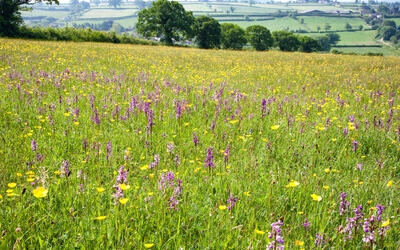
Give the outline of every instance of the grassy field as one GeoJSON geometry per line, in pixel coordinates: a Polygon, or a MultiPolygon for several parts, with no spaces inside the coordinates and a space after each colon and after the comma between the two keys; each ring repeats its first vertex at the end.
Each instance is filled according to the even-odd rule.
{"type": "MultiPolygon", "coordinates": [[[[228,21],[226,22],[238,24],[240,26],[244,28],[246,28],[253,25],[261,25],[267,27],[267,28],[272,31],[279,30],[291,29],[289,30],[296,29],[303,29],[306,27],[298,22],[298,21],[288,17],[285,17],[281,18],[276,18],[272,20],[258,21],[228,21]]],[[[222,23],[225,21],[221,20],[219,21],[222,23]]]]}
{"type": "Polygon", "coordinates": [[[370,27],[360,18],[346,18],[334,17],[312,16],[309,17],[307,16],[304,17],[297,17],[300,18],[298,19],[303,18],[305,24],[310,31],[317,31],[317,29],[318,25],[321,29],[321,31],[325,31],[325,25],[328,24],[331,26],[330,30],[346,30],[345,27],[346,23],[349,23],[354,29],[358,29],[359,25],[363,25],[364,29],[370,27]]]}
{"type": "Polygon", "coordinates": [[[121,9],[123,10],[115,9],[92,9],[80,16],[80,18],[84,19],[93,18],[106,18],[121,17],[133,15],[139,10],[137,9],[121,9]]]}
{"type": "MultiPolygon", "coordinates": [[[[363,30],[363,31],[341,32],[334,32],[340,36],[340,40],[337,45],[383,45],[379,41],[375,39],[376,33],[376,31],[372,30],[366,30],[368,31],[363,30]]],[[[326,34],[327,33],[309,33],[305,35],[308,35],[315,38],[316,37],[322,36],[326,34]]]]}
{"type": "Polygon", "coordinates": [[[46,10],[34,10],[32,11],[22,11],[22,17],[41,17],[39,16],[53,17],[57,19],[59,19],[67,17],[70,13],[69,11],[62,11],[56,10],[58,11],[46,10]]]}
{"type": "Polygon", "coordinates": [[[338,45],[382,45],[382,43],[381,43],[376,40],[375,41],[376,31],[374,30],[369,30],[367,31],[344,32],[337,32],[337,33],[340,37],[341,41],[338,42],[338,45]]]}
{"type": "Polygon", "coordinates": [[[383,53],[384,56],[400,56],[400,51],[391,47],[385,46],[381,48],[373,48],[375,47],[367,48],[358,48],[354,47],[348,48],[334,48],[345,53],[354,53],[358,54],[375,53],[383,53]]]}
{"type": "Polygon", "coordinates": [[[332,55],[274,52],[219,51],[169,47],[139,46],[92,43],[44,42],[0,39],[0,169],[0,249],[17,248],[158,249],[198,248],[223,249],[265,248],[312,249],[359,249],[364,248],[397,249],[400,242],[399,206],[400,202],[399,133],[399,104],[400,58],[332,55]]]}

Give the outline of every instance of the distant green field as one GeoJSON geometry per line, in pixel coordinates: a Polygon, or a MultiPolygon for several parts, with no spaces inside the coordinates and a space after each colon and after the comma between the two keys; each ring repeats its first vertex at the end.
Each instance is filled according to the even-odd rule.
{"type": "Polygon", "coordinates": [[[385,20],[391,20],[395,22],[397,24],[395,25],[400,25],[400,18],[389,18],[385,20]]]}
{"type": "Polygon", "coordinates": [[[107,18],[120,17],[127,16],[135,14],[138,10],[136,9],[92,9],[80,16],[80,18],[86,18],[84,19],[91,18],[107,18]]]}
{"type": "Polygon", "coordinates": [[[300,18],[298,19],[303,18],[305,23],[309,30],[314,31],[316,31],[318,26],[322,29],[323,31],[326,23],[327,23],[331,26],[330,30],[345,30],[345,26],[347,22],[348,23],[354,28],[358,28],[359,24],[364,26],[364,28],[369,27],[361,18],[347,18],[335,17],[313,16],[306,16],[304,17],[297,17],[300,18]]]}
{"type": "Polygon", "coordinates": [[[213,11],[213,8],[210,8],[211,4],[207,3],[187,3],[183,2],[182,5],[184,6],[185,10],[192,11],[206,11],[210,12],[213,11]]]}
{"type": "Polygon", "coordinates": [[[328,5],[288,5],[288,8],[295,10],[298,10],[299,12],[306,11],[316,10],[327,11],[338,11],[336,10],[344,11],[348,11],[349,9],[339,7],[328,5]]]}
{"type": "Polygon", "coordinates": [[[22,17],[36,17],[40,16],[53,17],[59,19],[67,16],[72,12],[67,11],[63,11],[45,10],[38,10],[36,9],[32,11],[21,11],[22,17]]]}
{"type": "Polygon", "coordinates": [[[375,40],[376,32],[375,30],[367,30],[369,31],[365,31],[345,32],[337,32],[337,34],[339,34],[341,38],[341,41],[337,44],[340,45],[356,45],[354,44],[361,45],[372,45],[381,44],[375,40]]]}
{"type": "MultiPolygon", "coordinates": [[[[287,29],[292,30],[301,29],[305,29],[305,26],[301,24],[296,20],[295,20],[291,18],[285,17],[283,18],[277,18],[272,20],[260,21],[237,21],[231,22],[229,23],[234,23],[244,28],[247,28],[248,26],[255,25],[259,25],[267,27],[268,29],[272,31],[279,30],[283,30],[287,29]]],[[[221,20],[222,24],[225,21],[221,20]]]]}
{"type": "MultiPolygon", "coordinates": [[[[340,40],[337,45],[380,45],[382,44],[375,40],[376,32],[375,30],[369,30],[365,31],[344,32],[335,32],[340,36],[340,40]]],[[[316,37],[325,35],[325,33],[307,33],[309,34],[304,34],[315,38],[316,37]]]]}
{"type": "Polygon", "coordinates": [[[343,52],[347,53],[351,53],[364,54],[371,52],[372,53],[383,53],[383,55],[388,56],[400,56],[400,50],[396,50],[396,49],[385,46],[381,48],[373,48],[375,47],[369,48],[334,48],[336,49],[343,52]]]}
{"type": "Polygon", "coordinates": [[[132,18],[128,18],[117,20],[114,22],[118,23],[125,28],[131,28],[135,27],[135,26],[137,22],[137,18],[133,17],[132,18]]]}

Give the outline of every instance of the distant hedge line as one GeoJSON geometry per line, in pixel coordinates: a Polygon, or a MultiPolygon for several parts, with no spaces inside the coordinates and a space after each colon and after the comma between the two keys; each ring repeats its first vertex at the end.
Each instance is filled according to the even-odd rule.
{"type": "Polygon", "coordinates": [[[153,45],[158,45],[158,42],[141,39],[134,38],[126,35],[125,34],[121,36],[116,34],[115,32],[111,32],[97,31],[89,29],[78,29],[70,27],[58,28],[33,28],[25,26],[19,27],[19,33],[18,37],[22,38],[42,40],[63,41],[88,42],[98,42],[121,43],[130,44],[153,45]]]}

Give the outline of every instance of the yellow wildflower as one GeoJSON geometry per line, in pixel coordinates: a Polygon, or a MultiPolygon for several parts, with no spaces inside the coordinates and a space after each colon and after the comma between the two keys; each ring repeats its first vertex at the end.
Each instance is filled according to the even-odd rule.
{"type": "Polygon", "coordinates": [[[124,205],[125,204],[128,202],[128,198],[122,198],[124,199],[120,199],[119,202],[124,205]]]}
{"type": "Polygon", "coordinates": [[[258,234],[262,235],[265,234],[265,233],[266,232],[255,229],[255,233],[258,234]]]}
{"type": "Polygon", "coordinates": [[[321,201],[322,199],[322,197],[318,195],[314,194],[311,194],[312,199],[315,201],[321,201]]]}
{"type": "Polygon", "coordinates": [[[39,187],[37,188],[32,191],[34,196],[37,198],[42,198],[47,196],[48,192],[48,190],[43,187],[39,187]]]}
{"type": "Polygon", "coordinates": [[[11,188],[15,188],[17,184],[15,183],[8,183],[8,187],[11,188]]]}
{"type": "Polygon", "coordinates": [[[106,219],[107,216],[100,216],[96,217],[96,220],[102,220],[106,219]]]}
{"type": "Polygon", "coordinates": [[[120,189],[125,191],[126,190],[130,188],[130,185],[122,184],[118,187],[120,187],[120,189]]]}

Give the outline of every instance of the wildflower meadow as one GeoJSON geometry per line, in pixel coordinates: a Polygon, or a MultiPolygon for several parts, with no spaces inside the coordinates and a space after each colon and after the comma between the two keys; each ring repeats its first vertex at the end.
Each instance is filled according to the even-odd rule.
{"type": "Polygon", "coordinates": [[[48,42],[0,39],[0,249],[52,248],[57,249],[85,248],[90,249],[284,249],[400,249],[400,180],[400,58],[297,53],[205,50],[172,47],[62,42],[48,42]]]}

